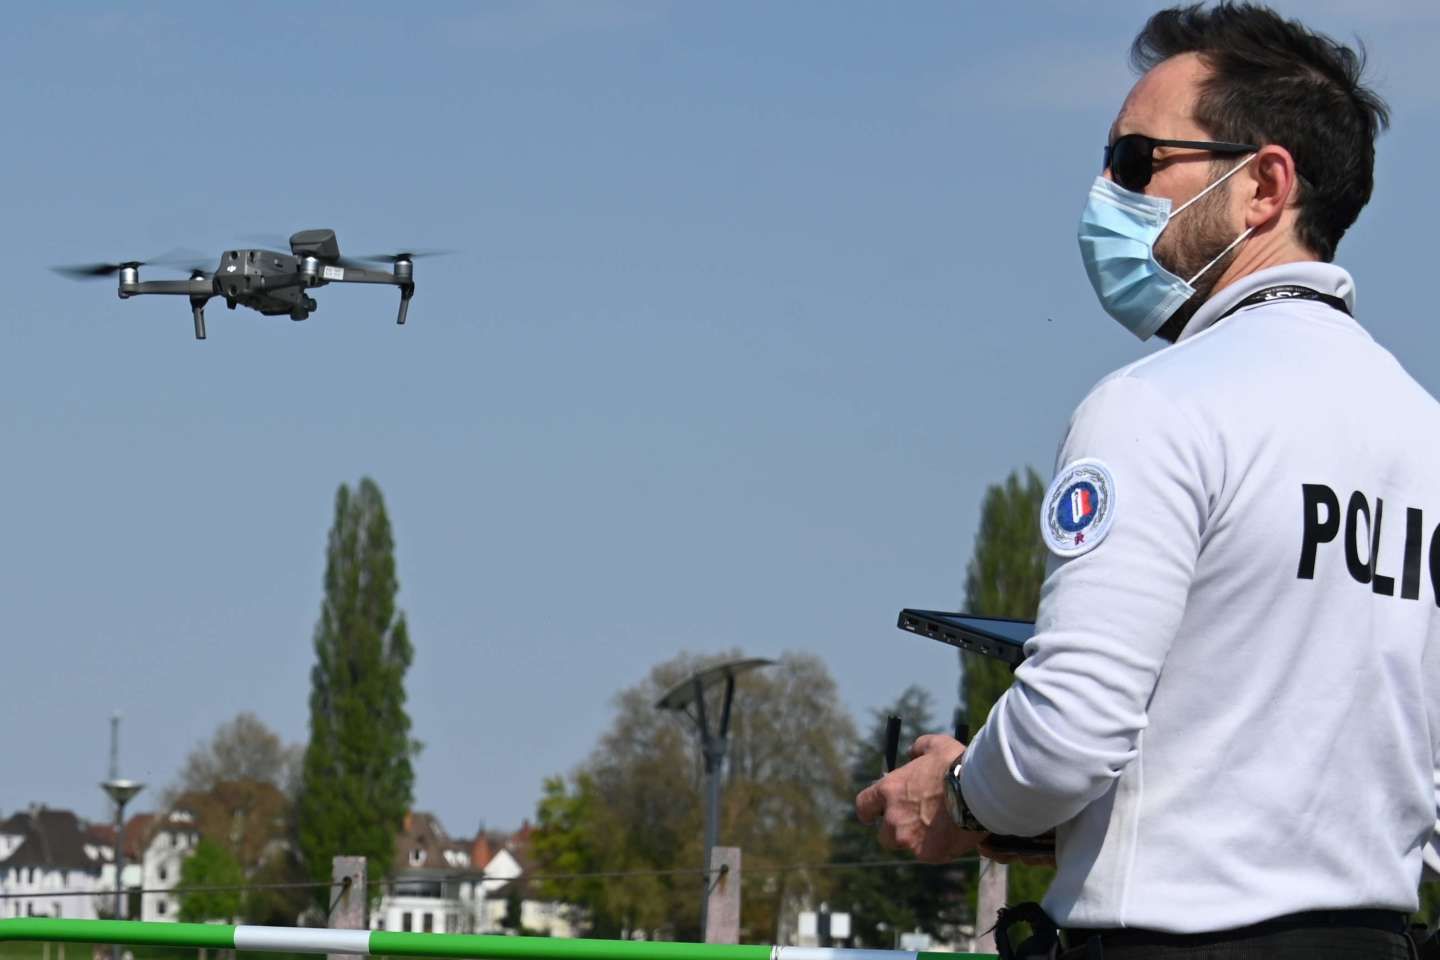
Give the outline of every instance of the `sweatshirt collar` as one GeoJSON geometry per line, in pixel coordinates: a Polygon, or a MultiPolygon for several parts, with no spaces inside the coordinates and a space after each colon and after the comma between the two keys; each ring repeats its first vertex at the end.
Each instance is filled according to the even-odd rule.
{"type": "Polygon", "coordinates": [[[1353,280],[1347,271],[1331,263],[1315,261],[1302,261],[1278,265],[1255,272],[1229,285],[1206,301],[1189,320],[1177,339],[1177,344],[1206,329],[1229,310],[1248,296],[1270,286],[1285,285],[1300,285],[1343,299],[1353,314],[1355,307],[1355,290],[1353,280]]]}

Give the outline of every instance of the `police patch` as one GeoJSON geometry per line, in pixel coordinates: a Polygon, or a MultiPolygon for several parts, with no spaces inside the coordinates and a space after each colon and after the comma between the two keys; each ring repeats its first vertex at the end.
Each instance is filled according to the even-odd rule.
{"type": "Polygon", "coordinates": [[[1047,490],[1041,520],[1042,535],[1048,548],[1058,556],[1068,558],[1082,555],[1097,546],[1109,531],[1115,511],[1115,484],[1109,469],[1098,459],[1087,458],[1072,462],[1062,469],[1047,490]]]}

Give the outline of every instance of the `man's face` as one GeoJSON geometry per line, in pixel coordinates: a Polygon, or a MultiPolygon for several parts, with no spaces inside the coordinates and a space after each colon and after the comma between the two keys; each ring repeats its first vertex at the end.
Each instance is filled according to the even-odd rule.
{"type": "MultiPolygon", "coordinates": [[[[1140,133],[1159,139],[1213,140],[1213,136],[1194,120],[1194,105],[1209,71],[1197,54],[1183,54],[1164,61],[1145,74],[1130,92],[1110,132],[1110,143],[1123,134],[1140,133]]],[[[1156,259],[1169,271],[1188,281],[1243,231],[1239,212],[1231,209],[1233,178],[1181,213],[1164,231],[1155,244],[1156,259]]],[[[1172,210],[1192,199],[1243,158],[1220,156],[1202,150],[1174,147],[1156,147],[1153,176],[1143,193],[1172,200],[1172,210]]],[[[1158,332],[1160,337],[1173,341],[1193,313],[1207,299],[1228,263],[1220,262],[1195,281],[1196,293],[1158,332]]]]}

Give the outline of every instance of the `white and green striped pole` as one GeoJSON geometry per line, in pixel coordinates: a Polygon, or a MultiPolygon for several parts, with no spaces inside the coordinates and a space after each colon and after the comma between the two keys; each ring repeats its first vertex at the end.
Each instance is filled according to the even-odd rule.
{"type": "Polygon", "coordinates": [[[115,944],[273,952],[450,958],[482,958],[486,960],[980,960],[994,955],[929,952],[696,943],[421,933],[332,929],[41,918],[0,919],[0,941],[34,941],[115,944]]]}

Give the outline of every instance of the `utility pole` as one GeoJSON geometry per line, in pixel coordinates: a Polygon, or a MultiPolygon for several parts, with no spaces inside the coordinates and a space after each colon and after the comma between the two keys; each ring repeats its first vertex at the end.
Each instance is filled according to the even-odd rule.
{"type": "MultiPolygon", "coordinates": [[[[115,711],[112,715],[110,721],[110,740],[108,781],[115,781],[119,779],[119,732],[121,717],[120,711],[115,711]]],[[[113,801],[108,812],[112,819],[115,815],[115,806],[113,801]]]]}
{"type": "MultiPolygon", "coordinates": [[[[102,782],[101,786],[115,804],[115,853],[114,857],[115,871],[115,920],[124,918],[124,888],[123,879],[124,857],[124,810],[127,803],[144,788],[144,784],[133,781],[116,778],[102,782]]],[[[112,946],[112,960],[120,960],[121,948],[118,943],[112,946]]]]}

